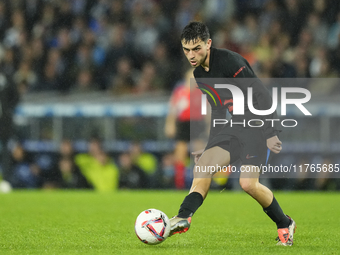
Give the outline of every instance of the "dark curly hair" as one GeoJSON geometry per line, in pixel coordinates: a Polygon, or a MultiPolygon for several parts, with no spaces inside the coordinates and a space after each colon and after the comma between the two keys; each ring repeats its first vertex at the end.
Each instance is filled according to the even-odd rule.
{"type": "Polygon", "coordinates": [[[187,43],[191,41],[194,43],[195,43],[200,40],[204,41],[205,43],[209,38],[210,40],[210,35],[208,27],[204,24],[203,23],[194,21],[195,22],[190,22],[183,30],[181,36],[181,41],[184,41],[184,43],[187,43]]]}

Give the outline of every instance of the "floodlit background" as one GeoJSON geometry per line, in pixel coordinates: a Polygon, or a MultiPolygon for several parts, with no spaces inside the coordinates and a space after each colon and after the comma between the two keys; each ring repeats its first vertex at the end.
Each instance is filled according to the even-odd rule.
{"type": "MultiPolygon", "coordinates": [[[[189,65],[183,55],[179,37],[181,31],[187,23],[193,20],[203,21],[209,26],[214,47],[236,51],[248,60],[257,75],[261,78],[338,78],[340,73],[340,2],[336,0],[212,0],[206,1],[184,0],[63,0],[0,0],[0,133],[2,148],[1,168],[3,177],[15,188],[61,189],[66,188],[89,188],[106,191],[129,188],[187,188],[190,183],[190,162],[186,160],[184,171],[178,171],[178,158],[173,152],[176,145],[175,139],[165,135],[165,120],[169,111],[168,103],[173,90],[185,82],[184,77],[189,65]]],[[[311,117],[298,116],[300,126],[282,134],[283,152],[275,158],[277,164],[289,164],[316,163],[335,164],[340,162],[339,101],[340,84],[337,79],[333,79],[334,83],[306,85],[312,94],[314,106],[320,110],[311,117]]],[[[335,190],[340,188],[338,179],[329,178],[309,179],[305,175],[293,180],[269,179],[267,184],[275,189],[300,189],[335,190]]],[[[231,179],[212,184],[216,188],[239,189],[231,179]]]]}

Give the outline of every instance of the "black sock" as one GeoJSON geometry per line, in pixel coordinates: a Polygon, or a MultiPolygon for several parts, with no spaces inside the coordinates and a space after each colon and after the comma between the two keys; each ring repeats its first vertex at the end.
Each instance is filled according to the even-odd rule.
{"type": "Polygon", "coordinates": [[[179,212],[177,216],[183,218],[187,218],[192,216],[201,205],[203,202],[203,197],[200,193],[196,192],[193,192],[188,195],[185,198],[183,202],[180,207],[179,212]]]}
{"type": "Polygon", "coordinates": [[[290,219],[284,214],[280,206],[274,196],[273,199],[272,203],[268,207],[263,209],[266,214],[276,223],[278,229],[279,228],[286,228],[288,227],[290,223],[290,219]]]}

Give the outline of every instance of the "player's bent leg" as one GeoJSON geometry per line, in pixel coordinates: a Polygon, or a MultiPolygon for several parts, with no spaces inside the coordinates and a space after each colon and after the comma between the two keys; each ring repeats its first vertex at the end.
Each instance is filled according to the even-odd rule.
{"type": "Polygon", "coordinates": [[[194,177],[189,194],[184,200],[180,208],[178,215],[170,219],[171,229],[170,236],[179,233],[183,233],[189,230],[191,223],[191,218],[195,211],[200,207],[207,195],[210,188],[211,180],[212,176],[217,170],[217,166],[224,166],[229,165],[230,159],[230,153],[227,151],[219,147],[213,147],[204,152],[199,160],[193,169],[193,173],[194,177]]]}
{"type": "Polygon", "coordinates": [[[293,245],[293,236],[295,232],[296,226],[295,221],[288,216],[284,214],[281,208],[270,190],[259,182],[259,168],[255,166],[242,166],[244,170],[248,170],[252,169],[256,171],[241,171],[239,182],[243,190],[253,197],[263,208],[264,212],[276,223],[278,230],[277,245],[289,246],[293,245]]]}
{"type": "Polygon", "coordinates": [[[239,182],[242,189],[251,196],[264,208],[268,207],[271,203],[273,199],[273,193],[265,186],[260,183],[259,184],[259,179],[260,171],[259,167],[251,165],[243,165],[241,168],[241,172],[239,182]]]}

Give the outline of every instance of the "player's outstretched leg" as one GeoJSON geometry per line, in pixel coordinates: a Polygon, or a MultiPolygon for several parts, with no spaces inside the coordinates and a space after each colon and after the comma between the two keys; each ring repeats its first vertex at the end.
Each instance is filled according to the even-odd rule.
{"type": "Polygon", "coordinates": [[[191,222],[191,218],[198,208],[200,207],[207,195],[210,187],[212,175],[213,175],[212,168],[207,168],[211,166],[217,167],[217,165],[222,167],[229,165],[230,159],[230,153],[227,151],[219,147],[212,147],[203,153],[199,160],[193,169],[194,177],[189,194],[184,200],[179,209],[178,215],[170,219],[171,229],[170,236],[179,233],[183,233],[189,230],[191,222]]]}
{"type": "MultiPolygon", "coordinates": [[[[276,223],[278,231],[278,235],[277,240],[278,241],[277,245],[289,246],[293,245],[293,236],[295,232],[296,226],[295,221],[288,216],[284,214],[280,206],[274,196],[272,192],[265,186],[259,183],[259,170],[257,166],[257,170],[251,173],[247,172],[241,172],[240,179],[240,184],[243,190],[253,197],[263,208],[264,212],[276,223]]],[[[248,169],[254,168],[256,166],[243,166],[244,168],[248,167],[248,169]]]]}

